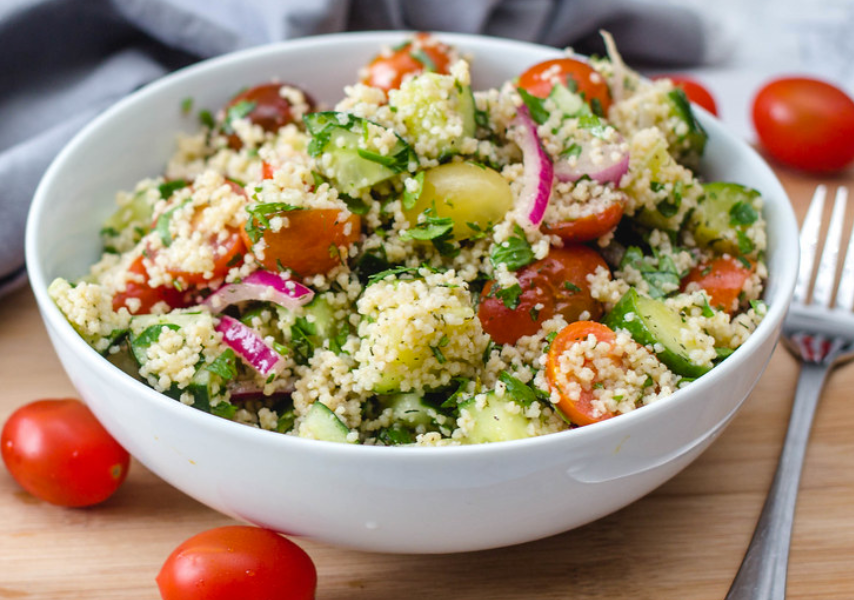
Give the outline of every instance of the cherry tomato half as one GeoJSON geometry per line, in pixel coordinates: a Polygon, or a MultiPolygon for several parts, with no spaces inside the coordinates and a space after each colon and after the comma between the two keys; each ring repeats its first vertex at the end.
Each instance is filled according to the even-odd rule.
{"type": "Polygon", "coordinates": [[[386,54],[382,53],[373,58],[366,68],[366,74],[362,81],[366,85],[383,89],[386,93],[393,89],[398,89],[406,76],[413,75],[427,71],[442,74],[448,74],[452,56],[452,49],[428,33],[420,32],[410,41],[386,54]]]}
{"type": "Polygon", "coordinates": [[[682,89],[685,93],[689,101],[702,107],[712,114],[718,116],[717,104],[711,92],[702,84],[698,81],[690,77],[683,75],[669,75],[659,75],[652,78],[656,80],[665,78],[671,80],[675,86],[682,89]]]}
{"type": "Polygon", "coordinates": [[[839,171],[850,165],[854,158],[854,101],[844,92],[831,84],[814,79],[793,77],[774,80],[763,87],[754,99],[753,108],[753,120],[760,142],[773,158],[788,166],[816,173],[839,171]]]}
{"type": "Polygon", "coordinates": [[[592,319],[599,318],[603,312],[601,303],[592,298],[587,275],[592,274],[600,266],[607,268],[606,261],[594,250],[580,244],[561,248],[551,248],[548,256],[523,268],[516,274],[521,289],[516,299],[505,290],[496,290],[494,281],[488,282],[482,291],[478,314],[484,331],[489,334],[496,343],[513,344],[522,336],[535,334],[541,327],[543,322],[559,313],[569,322],[576,321],[585,310],[592,319]]]}
{"type": "MultiPolygon", "coordinates": [[[[325,273],[346,260],[346,254],[342,257],[338,251],[341,246],[348,247],[359,239],[361,221],[358,215],[344,213],[336,209],[306,209],[286,212],[281,215],[287,219],[287,224],[275,232],[269,229],[263,231],[262,238],[265,243],[261,264],[270,271],[277,271],[281,268],[287,268],[302,276],[325,273]]],[[[247,246],[251,247],[253,242],[245,228],[241,228],[241,233],[247,246]]]]}
{"type": "MultiPolygon", "coordinates": [[[[586,340],[592,335],[598,342],[607,343],[613,348],[616,338],[614,331],[601,323],[590,321],[576,321],[563,328],[551,343],[547,357],[546,374],[550,388],[559,394],[558,409],[573,423],[580,426],[589,425],[615,416],[609,412],[598,414],[592,403],[594,399],[593,386],[596,382],[595,367],[589,363],[584,366],[594,371],[594,381],[583,383],[575,378],[572,373],[564,375],[560,374],[560,356],[574,344],[586,340]],[[580,385],[581,389],[577,398],[571,397],[564,382],[572,382],[580,385]]],[[[619,361],[619,356],[613,355],[612,360],[619,361]]]]}
{"type": "Polygon", "coordinates": [[[752,264],[749,268],[740,261],[734,258],[719,257],[707,263],[703,263],[692,269],[682,281],[683,291],[690,283],[694,283],[709,294],[711,305],[732,314],[737,310],[739,296],[752,273],[752,264]]]}
{"type": "Polygon", "coordinates": [[[163,600],[232,600],[236,599],[281,600],[312,600],[315,596],[317,579],[315,566],[307,553],[294,543],[272,531],[248,526],[227,526],[209,530],[192,537],[177,547],[167,559],[156,579],[163,600]]]}
{"type": "Polygon", "coordinates": [[[18,408],[6,422],[0,435],[0,448],[5,465],[12,477],[26,490],[35,496],[52,504],[69,507],[82,507],[97,504],[109,498],[126,478],[130,459],[128,452],[117,443],[98,421],[86,405],[75,399],[51,399],[36,401],[18,408]]]}
{"type": "Polygon", "coordinates": [[[128,271],[134,275],[143,277],[143,281],[128,281],[124,292],[119,292],[114,295],[112,303],[114,312],[123,307],[130,309],[134,304],[127,301],[134,299],[139,300],[139,307],[134,311],[130,311],[134,314],[147,314],[151,312],[153,306],[159,302],[165,302],[170,308],[180,308],[188,305],[184,294],[173,287],[169,286],[150,287],[147,282],[149,277],[143,262],[144,258],[141,254],[130,266],[128,271]]]}
{"type": "Polygon", "coordinates": [[[599,212],[588,214],[575,220],[556,223],[544,223],[542,229],[544,233],[558,236],[566,243],[582,243],[594,240],[606,234],[616,228],[624,214],[622,203],[615,202],[607,206],[599,212]]]}
{"type": "MultiPolygon", "coordinates": [[[[287,124],[294,122],[294,118],[291,102],[280,94],[281,87],[290,84],[276,83],[266,83],[254,87],[237,94],[226,106],[226,121],[224,125],[227,129],[232,109],[238,111],[238,117],[246,118],[254,124],[258,125],[265,131],[274,133],[287,124]]],[[[227,130],[229,147],[238,151],[242,146],[242,142],[236,133],[227,130]]],[[[312,98],[303,92],[309,111],[313,110],[314,102],[312,98]]]]}
{"type": "Polygon", "coordinates": [[[562,58],[542,62],[530,68],[519,77],[518,86],[535,96],[542,98],[548,97],[555,83],[559,82],[580,93],[591,107],[594,100],[598,102],[605,116],[612,102],[609,88],[605,78],[587,63],[582,61],[570,58],[562,58]]]}

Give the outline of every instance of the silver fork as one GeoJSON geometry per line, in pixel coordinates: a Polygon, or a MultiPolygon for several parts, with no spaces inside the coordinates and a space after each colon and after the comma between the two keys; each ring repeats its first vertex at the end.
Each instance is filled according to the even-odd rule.
{"type": "Polygon", "coordinates": [[[786,595],[787,566],[798,487],[813,418],[823,386],[831,369],[854,356],[854,252],[854,235],[848,245],[833,308],[831,302],[835,282],[847,194],[847,188],[840,187],[837,191],[824,247],[813,287],[812,303],[809,302],[809,291],[820,234],[826,187],[820,184],[815,192],[800,234],[801,260],[792,304],[783,326],[783,337],[786,347],[801,361],[801,369],[787,432],[776,472],[752,539],[740,568],[725,600],[783,600],[786,595]]]}

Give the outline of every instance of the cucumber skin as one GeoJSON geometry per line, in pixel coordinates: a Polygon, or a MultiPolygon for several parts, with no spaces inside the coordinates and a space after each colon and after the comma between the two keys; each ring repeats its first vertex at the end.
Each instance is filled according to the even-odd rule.
{"type": "Polygon", "coordinates": [[[301,428],[307,428],[317,440],[341,443],[350,443],[347,439],[350,430],[344,424],[328,407],[320,402],[315,402],[311,406],[306,416],[303,421],[301,428]]]}
{"type": "MultiPolygon", "coordinates": [[[[668,311],[681,324],[681,317],[659,301],[640,296],[633,287],[620,299],[615,307],[601,322],[613,330],[622,329],[628,332],[637,343],[646,346],[652,347],[661,342],[646,322],[648,317],[645,317],[641,306],[646,302],[659,304],[661,309],[668,311]],[[632,313],[636,316],[630,321],[624,318],[628,313],[632,313]]],[[[694,378],[699,377],[709,371],[711,367],[698,365],[665,345],[664,351],[656,352],[657,358],[676,374],[694,378]]]]}

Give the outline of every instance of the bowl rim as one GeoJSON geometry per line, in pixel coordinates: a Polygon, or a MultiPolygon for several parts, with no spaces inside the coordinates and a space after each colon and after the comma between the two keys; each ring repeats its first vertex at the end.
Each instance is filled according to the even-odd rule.
{"type": "MultiPolygon", "coordinates": [[[[402,456],[426,460],[438,456],[476,456],[486,452],[491,454],[567,444],[584,444],[585,440],[610,434],[619,436],[639,422],[655,418],[688,394],[710,393],[718,381],[730,376],[740,362],[778,331],[792,297],[797,269],[793,268],[772,275],[777,279],[777,297],[769,303],[766,315],[752,334],[730,357],[687,387],[638,410],[591,425],[530,438],[482,444],[430,447],[391,447],[356,444],[340,444],[306,439],[249,426],[203,412],[169,398],[144,384],[110,363],[80,337],[49,297],[42,267],[42,254],[37,236],[39,224],[50,207],[49,192],[54,180],[62,174],[65,164],[87,138],[110,122],[116,115],[130,109],[141,100],[155,95],[186,78],[237,63],[252,62],[270,55],[345,43],[362,44],[369,41],[377,47],[400,40],[413,32],[403,31],[373,31],[326,34],[249,48],[199,62],[175,71],[148,84],[118,101],[82,128],[52,161],[37,187],[28,215],[25,233],[25,254],[30,283],[46,326],[54,331],[76,353],[94,362],[93,368],[100,377],[113,381],[116,386],[129,386],[148,402],[156,403],[170,414],[186,419],[201,419],[200,423],[222,434],[250,440],[265,440],[265,444],[279,444],[276,448],[355,456],[367,455],[391,460],[402,456]]],[[[767,170],[777,190],[762,190],[763,198],[769,192],[780,201],[774,203],[781,236],[797,236],[797,222],[789,199],[778,177],[757,151],[701,108],[697,112],[702,125],[716,135],[721,135],[737,146],[745,156],[767,170]]],[[[503,38],[457,33],[440,33],[442,40],[466,50],[470,46],[477,46],[479,53],[494,47],[540,51],[545,59],[562,55],[558,48],[503,38]]],[[[798,264],[798,244],[777,244],[775,252],[784,254],[787,263],[798,264]]],[[[745,400],[741,400],[728,415],[733,416],[745,400]]]]}

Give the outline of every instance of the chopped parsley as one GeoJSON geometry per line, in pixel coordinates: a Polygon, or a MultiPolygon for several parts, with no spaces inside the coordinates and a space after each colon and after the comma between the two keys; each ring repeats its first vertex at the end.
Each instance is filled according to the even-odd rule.
{"type": "Polygon", "coordinates": [[[406,240],[431,241],[442,256],[454,256],[460,252],[459,246],[453,243],[453,236],[454,222],[452,218],[436,216],[435,205],[421,213],[424,218],[419,220],[416,226],[402,233],[400,237],[406,240]]]}
{"type": "Polygon", "coordinates": [[[209,364],[204,366],[205,369],[221,377],[227,382],[235,378],[237,374],[236,355],[232,349],[228,348],[209,364]]]}
{"type": "Polygon", "coordinates": [[[534,261],[535,257],[531,247],[526,238],[521,228],[517,225],[514,230],[515,234],[500,244],[494,246],[490,255],[490,260],[496,269],[500,264],[505,264],[508,270],[515,271],[529,264],[534,261]]]}
{"type": "Polygon", "coordinates": [[[176,180],[167,181],[157,187],[161,198],[165,200],[170,198],[176,191],[187,186],[188,182],[182,179],[174,179],[176,180]]]}
{"type": "Polygon", "coordinates": [[[505,307],[511,310],[518,308],[523,291],[520,285],[517,283],[507,288],[501,288],[495,291],[495,296],[501,300],[505,307]]]}
{"type": "Polygon", "coordinates": [[[730,225],[735,226],[748,226],[754,223],[758,218],[758,214],[754,207],[749,202],[739,201],[732,206],[729,212],[730,218],[730,225]]]}
{"type": "Polygon", "coordinates": [[[234,133],[232,125],[233,121],[246,118],[257,106],[257,102],[242,100],[231,106],[226,111],[226,113],[222,128],[224,133],[229,134],[234,133]]]}
{"type": "Polygon", "coordinates": [[[280,202],[258,204],[245,209],[249,215],[245,226],[245,230],[253,244],[258,242],[270,225],[269,219],[271,216],[302,209],[303,208],[280,202]]]}
{"type": "Polygon", "coordinates": [[[436,72],[437,68],[435,63],[426,52],[420,48],[417,48],[409,52],[409,56],[421,64],[427,72],[436,72]]]}
{"type": "Polygon", "coordinates": [[[550,113],[544,106],[545,99],[534,96],[522,88],[517,88],[517,90],[530,113],[531,117],[537,124],[541,125],[547,121],[550,113]]]}
{"type": "Polygon", "coordinates": [[[416,175],[408,180],[417,182],[417,187],[411,192],[406,185],[401,199],[403,210],[409,210],[413,209],[421,195],[423,189],[424,177],[424,171],[421,171],[416,175]]]}
{"type": "Polygon", "coordinates": [[[542,391],[524,383],[506,371],[502,371],[499,376],[499,380],[505,385],[507,391],[512,397],[514,401],[524,406],[529,406],[536,401],[540,399],[547,399],[548,395],[542,391]]]}

